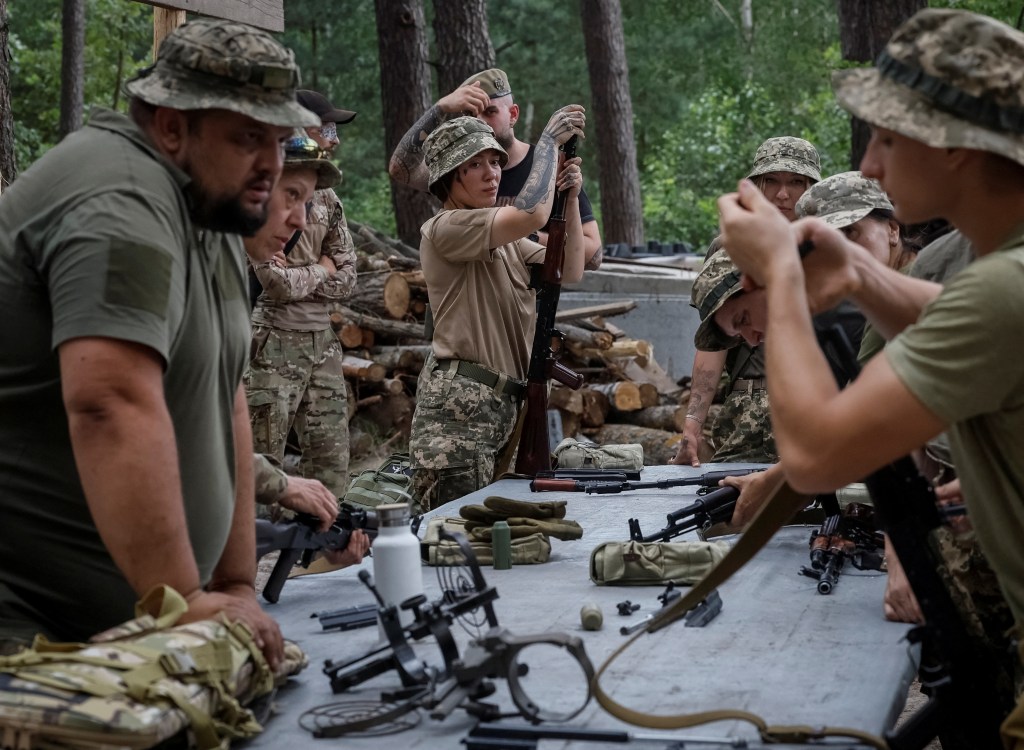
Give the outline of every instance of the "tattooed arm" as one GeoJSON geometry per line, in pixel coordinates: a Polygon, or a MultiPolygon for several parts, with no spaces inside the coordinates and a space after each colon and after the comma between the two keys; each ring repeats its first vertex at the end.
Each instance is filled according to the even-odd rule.
{"type": "Polygon", "coordinates": [[[699,453],[703,442],[703,427],[706,420],[726,362],[727,351],[707,352],[697,350],[695,356],[691,381],[691,390],[682,439],[678,445],[676,454],[670,463],[696,466],[700,465],[699,453]]]}
{"type": "Polygon", "coordinates": [[[389,174],[396,182],[403,183],[422,191],[427,191],[428,171],[424,163],[423,144],[428,136],[451,115],[465,115],[478,116],[489,104],[489,97],[481,88],[478,81],[469,86],[462,86],[441,99],[416,122],[403,137],[396,148],[389,162],[389,174]]]}
{"type": "Polygon", "coordinates": [[[558,147],[574,135],[582,136],[585,123],[585,114],[581,105],[569,105],[556,111],[551,117],[535,147],[533,165],[523,187],[511,206],[500,208],[493,221],[491,232],[491,244],[496,247],[527,236],[531,233],[538,231],[547,223],[552,206],[556,175],[558,174],[558,147]]]}

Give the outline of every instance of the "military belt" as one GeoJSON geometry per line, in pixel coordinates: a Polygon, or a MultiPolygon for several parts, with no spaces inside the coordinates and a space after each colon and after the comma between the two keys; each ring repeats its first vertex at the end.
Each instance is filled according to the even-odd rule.
{"type": "Polygon", "coordinates": [[[497,395],[507,395],[516,399],[522,399],[526,393],[526,385],[522,382],[473,362],[454,359],[443,359],[438,361],[438,368],[467,377],[477,382],[492,388],[497,395]]]}
{"type": "Polygon", "coordinates": [[[739,379],[732,382],[731,392],[743,391],[752,392],[766,389],[766,378],[739,379]]]}

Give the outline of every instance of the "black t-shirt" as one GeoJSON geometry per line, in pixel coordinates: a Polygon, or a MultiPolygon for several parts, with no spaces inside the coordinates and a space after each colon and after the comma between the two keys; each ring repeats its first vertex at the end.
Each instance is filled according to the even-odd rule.
{"type": "MultiPolygon", "coordinates": [[[[496,206],[509,206],[522,189],[532,168],[535,147],[531,143],[528,153],[520,163],[513,167],[503,170],[501,180],[499,184],[496,206]]],[[[580,191],[579,204],[581,223],[586,223],[595,221],[591,204],[584,189],[580,191]]],[[[543,230],[547,230],[546,224],[543,230]]]]}

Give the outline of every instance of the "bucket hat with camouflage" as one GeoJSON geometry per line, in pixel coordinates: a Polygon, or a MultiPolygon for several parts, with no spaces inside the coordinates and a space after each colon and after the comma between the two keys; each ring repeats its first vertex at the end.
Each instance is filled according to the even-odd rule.
{"type": "Polygon", "coordinates": [[[842,228],[855,223],[877,209],[894,211],[893,205],[877,181],[863,176],[858,170],[833,175],[810,187],[800,198],[796,204],[795,211],[798,217],[816,216],[834,228],[842,228]]]}
{"type": "Polygon", "coordinates": [[[747,178],[752,178],[771,172],[790,172],[805,176],[816,182],[821,179],[819,154],[811,143],[798,137],[784,136],[769,139],[760,145],[756,152],[753,167],[747,178]]]}
{"type": "Polygon", "coordinates": [[[284,171],[295,170],[306,168],[315,170],[317,174],[316,190],[334,187],[341,182],[341,172],[332,162],[324,157],[323,152],[315,141],[306,134],[303,130],[299,129],[284,143],[284,171]]]}
{"type": "Polygon", "coordinates": [[[697,309],[701,322],[695,334],[694,341],[696,349],[703,351],[719,351],[733,348],[742,342],[741,337],[732,337],[725,334],[715,321],[714,315],[728,299],[742,292],[740,272],[724,250],[716,253],[706,262],[693,283],[691,291],[691,305],[697,309]]]}
{"type": "Polygon", "coordinates": [[[301,77],[292,52],[266,33],[241,23],[210,19],[195,19],[177,28],[161,42],[157,61],[126,83],[127,93],[152,105],[183,110],[224,109],[243,114],[263,123],[280,126],[311,127],[320,125],[319,117],[296,103],[296,91],[301,77]]]}
{"type": "Polygon", "coordinates": [[[1024,33],[988,17],[964,11],[925,8],[897,29],[877,61],[875,68],[839,71],[833,75],[833,86],[840,105],[865,121],[937,148],[959,147],[992,152],[1024,165],[1024,33]]]}
{"type": "Polygon", "coordinates": [[[470,77],[460,85],[465,87],[479,81],[482,90],[492,99],[504,97],[512,94],[508,78],[504,71],[496,68],[492,68],[478,73],[470,77]]]}
{"type": "Polygon", "coordinates": [[[475,117],[463,116],[445,122],[432,132],[425,142],[425,163],[428,169],[428,187],[432,186],[448,173],[478,153],[491,149],[499,151],[502,168],[507,163],[508,157],[507,153],[497,141],[491,127],[475,117]]]}

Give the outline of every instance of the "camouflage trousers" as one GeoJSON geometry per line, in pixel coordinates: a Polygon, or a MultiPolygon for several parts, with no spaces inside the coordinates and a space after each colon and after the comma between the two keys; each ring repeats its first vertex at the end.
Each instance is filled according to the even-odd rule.
{"type": "Polygon", "coordinates": [[[337,497],[343,496],[348,485],[349,441],[347,389],[342,370],[342,348],[330,329],[319,331],[288,331],[257,325],[253,331],[251,357],[244,379],[253,431],[254,450],[276,458],[282,465],[289,430],[294,428],[301,452],[299,472],[302,476],[319,480],[337,497]]]}
{"type": "Polygon", "coordinates": [[[779,461],[769,414],[768,395],[765,389],[731,391],[727,396],[712,426],[712,437],[715,448],[712,462],[743,462],[774,463],[779,461]]]}
{"type": "Polygon", "coordinates": [[[431,355],[425,364],[418,381],[416,403],[411,429],[410,448],[413,469],[412,493],[419,512],[429,510],[481,488],[493,481],[497,458],[507,446],[513,435],[520,407],[519,402],[507,395],[497,395],[492,388],[448,370],[434,369],[436,363],[431,355]]]}

